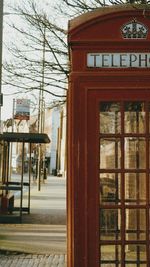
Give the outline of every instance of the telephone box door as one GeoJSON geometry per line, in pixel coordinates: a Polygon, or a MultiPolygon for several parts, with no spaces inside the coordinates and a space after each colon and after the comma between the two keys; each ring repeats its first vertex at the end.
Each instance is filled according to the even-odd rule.
{"type": "Polygon", "coordinates": [[[150,146],[150,92],[142,90],[124,90],[92,90],[88,94],[88,191],[88,205],[91,215],[89,219],[89,232],[88,230],[89,239],[93,244],[89,250],[89,266],[95,264],[92,254],[97,258],[97,266],[104,267],[148,267],[150,260],[150,241],[149,232],[150,200],[150,158],[149,154],[150,146]],[[97,234],[93,236],[93,229],[98,229],[97,234]],[[95,242],[97,245],[97,253],[95,247],[95,242]],[[93,198],[94,192],[96,192],[95,198],[93,198]]]}

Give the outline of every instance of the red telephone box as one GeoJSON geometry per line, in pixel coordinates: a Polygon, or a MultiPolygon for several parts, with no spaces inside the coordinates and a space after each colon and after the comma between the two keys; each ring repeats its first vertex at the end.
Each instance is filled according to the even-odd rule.
{"type": "Polygon", "coordinates": [[[150,11],[137,6],[123,5],[101,8],[78,17],[70,21],[68,40],[70,52],[71,72],[69,81],[68,108],[68,267],[74,267],[148,267],[150,262],[150,140],[150,11]]]}

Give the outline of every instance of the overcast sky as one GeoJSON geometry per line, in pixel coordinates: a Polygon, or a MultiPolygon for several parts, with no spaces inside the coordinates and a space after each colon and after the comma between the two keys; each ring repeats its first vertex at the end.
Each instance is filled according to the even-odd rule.
{"type": "MultiPolygon", "coordinates": [[[[3,106],[1,110],[1,116],[2,120],[5,120],[12,117],[13,111],[13,99],[20,98],[26,98],[26,94],[24,93],[23,93],[19,95],[13,94],[17,91],[12,90],[12,88],[7,86],[2,86],[2,92],[4,96],[3,99],[3,106]]],[[[13,32],[12,33],[12,29],[9,28],[7,24],[8,24],[9,20],[14,21],[14,23],[18,23],[19,21],[19,16],[11,14],[7,14],[10,12],[9,6],[8,8],[9,3],[12,5],[17,3],[18,1],[19,3],[23,0],[4,0],[4,8],[3,27],[3,41],[5,44],[9,44],[9,39],[12,40],[12,38],[16,39],[13,32]]],[[[38,5],[41,1],[41,5],[44,6],[46,5],[46,9],[50,11],[52,9],[48,8],[54,3],[54,1],[50,0],[38,0],[38,5]]],[[[4,44],[3,46],[3,60],[7,55],[8,57],[8,51],[6,51],[5,46],[4,44]]],[[[55,3],[58,1],[60,0],[55,0],[55,3]]]]}

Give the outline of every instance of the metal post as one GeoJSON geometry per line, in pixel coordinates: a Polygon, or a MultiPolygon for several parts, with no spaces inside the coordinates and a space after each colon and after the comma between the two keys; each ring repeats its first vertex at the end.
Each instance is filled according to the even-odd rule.
{"type": "MultiPolygon", "coordinates": [[[[2,48],[3,32],[3,0],[1,0],[0,3],[0,133],[2,133],[2,129],[1,114],[1,107],[3,104],[3,97],[1,89],[2,77],[2,48]]],[[[2,150],[0,150],[0,175],[2,172],[2,150]]]]}
{"type": "Polygon", "coordinates": [[[42,100],[41,105],[41,133],[44,132],[44,108],[45,108],[44,105],[44,88],[45,72],[45,44],[46,32],[46,28],[44,25],[44,30],[43,45],[43,57],[42,62],[43,60],[42,65],[42,76],[41,91],[41,102],[42,100]]]}
{"type": "MultiPolygon", "coordinates": [[[[2,79],[2,51],[3,35],[3,0],[0,0],[0,127],[1,125],[1,107],[3,104],[3,97],[1,89],[2,79]]],[[[1,130],[1,126],[0,128],[1,130]]]]}
{"type": "MultiPolygon", "coordinates": [[[[46,27],[44,26],[43,40],[42,61],[42,78],[40,86],[39,99],[39,103],[38,120],[38,131],[39,133],[43,133],[44,131],[44,122],[45,118],[44,114],[45,110],[44,99],[44,89],[45,71],[45,43],[46,27]]],[[[38,189],[40,192],[41,188],[41,178],[42,156],[43,146],[42,148],[41,143],[38,147],[38,189]]]]}
{"type": "Polygon", "coordinates": [[[22,218],[23,204],[23,186],[24,172],[24,154],[25,148],[25,144],[23,141],[22,146],[22,162],[21,177],[21,184],[20,182],[21,187],[21,191],[20,202],[20,222],[22,222],[22,218]]]}
{"type": "Polygon", "coordinates": [[[42,190],[41,189],[41,144],[39,144],[38,150],[39,148],[38,153],[38,191],[42,190]]]}
{"type": "Polygon", "coordinates": [[[32,145],[30,142],[29,152],[30,150],[29,155],[30,155],[29,158],[29,180],[28,195],[28,214],[30,214],[30,201],[31,191],[30,193],[31,189],[31,175],[32,163],[32,159],[31,155],[32,151],[32,145]]]}
{"type": "MultiPolygon", "coordinates": [[[[12,172],[12,163],[13,149],[13,142],[11,142],[10,147],[10,153],[9,168],[9,180],[11,180],[12,172]]],[[[14,132],[14,117],[15,103],[15,99],[13,99],[13,105],[12,120],[12,132],[14,132]]]]}

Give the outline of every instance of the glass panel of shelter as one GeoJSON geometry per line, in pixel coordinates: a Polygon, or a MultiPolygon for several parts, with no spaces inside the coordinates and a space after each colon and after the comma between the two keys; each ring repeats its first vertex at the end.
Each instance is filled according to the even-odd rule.
{"type": "Polygon", "coordinates": [[[100,267],[109,266],[119,267],[123,266],[128,267],[148,267],[150,242],[149,241],[149,201],[150,197],[149,168],[150,163],[149,150],[150,144],[149,137],[150,121],[149,117],[150,108],[150,104],[143,101],[131,101],[119,102],[111,101],[109,102],[100,102],[99,107],[100,133],[100,159],[99,190],[100,212],[99,216],[100,230],[100,267]]]}

